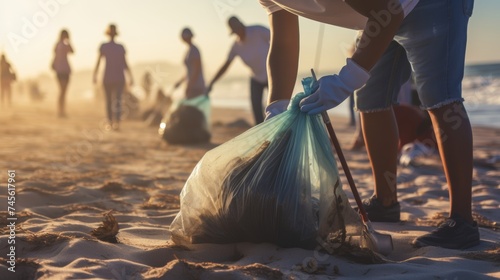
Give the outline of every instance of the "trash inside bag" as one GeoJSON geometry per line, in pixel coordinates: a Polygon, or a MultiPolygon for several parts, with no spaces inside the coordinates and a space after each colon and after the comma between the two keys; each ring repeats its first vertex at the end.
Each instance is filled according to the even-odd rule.
{"type": "Polygon", "coordinates": [[[361,228],[359,217],[351,207],[341,185],[332,149],[324,126],[319,115],[311,116],[301,112],[298,105],[300,100],[311,93],[312,78],[303,79],[305,92],[297,94],[292,100],[287,111],[251,129],[231,140],[206,153],[194,169],[181,192],[181,206],[180,211],[170,226],[172,240],[178,244],[201,243],[268,242],[284,247],[294,247],[313,248],[330,234],[335,233],[344,241],[347,235],[358,235],[361,228]]]}
{"type": "Polygon", "coordinates": [[[160,124],[159,133],[165,141],[171,144],[193,144],[209,142],[211,137],[209,126],[210,120],[210,101],[208,97],[204,95],[190,99],[184,99],[174,106],[166,114],[160,124]]]}

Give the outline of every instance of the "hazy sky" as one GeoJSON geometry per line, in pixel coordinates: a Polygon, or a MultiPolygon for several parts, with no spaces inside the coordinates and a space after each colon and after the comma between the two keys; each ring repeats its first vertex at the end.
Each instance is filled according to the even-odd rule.
{"type": "MultiPolygon", "coordinates": [[[[201,50],[206,75],[210,78],[225,59],[233,38],[229,36],[226,20],[232,14],[239,16],[244,23],[268,25],[267,16],[256,0],[127,0],[0,0],[0,46],[16,69],[20,78],[37,75],[41,72],[50,71],[54,45],[62,28],[69,30],[75,53],[69,60],[74,69],[94,68],[99,45],[107,39],[104,33],[108,23],[117,24],[119,35],[116,40],[125,45],[130,65],[142,61],[167,61],[177,64],[181,63],[186,48],[179,38],[180,30],[186,26],[191,27],[195,35],[194,41],[201,50]]],[[[500,61],[500,38],[498,30],[500,23],[500,0],[476,0],[474,14],[470,22],[467,62],[500,61]]],[[[355,31],[328,26],[325,29],[320,65],[318,71],[323,74],[327,70],[341,68],[345,59],[345,51],[354,39],[355,31]]],[[[301,55],[300,66],[302,70],[308,69],[314,65],[320,24],[301,18],[301,55]]],[[[239,62],[230,69],[236,74],[246,73],[247,69],[239,62]]]]}

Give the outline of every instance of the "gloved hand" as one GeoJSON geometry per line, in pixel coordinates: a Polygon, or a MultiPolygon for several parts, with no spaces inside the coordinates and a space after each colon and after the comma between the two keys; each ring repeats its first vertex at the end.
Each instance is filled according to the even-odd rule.
{"type": "Polygon", "coordinates": [[[368,72],[350,59],[347,59],[347,63],[340,71],[338,75],[331,75],[320,78],[317,83],[318,89],[311,95],[301,100],[300,104],[301,111],[305,112],[311,115],[320,113],[337,106],[350,96],[356,90],[362,87],[370,77],[368,72]]]}
{"type": "Polygon", "coordinates": [[[266,107],[265,112],[265,121],[266,121],[279,114],[287,110],[290,100],[286,99],[282,99],[284,100],[278,100],[273,102],[266,107]]]}

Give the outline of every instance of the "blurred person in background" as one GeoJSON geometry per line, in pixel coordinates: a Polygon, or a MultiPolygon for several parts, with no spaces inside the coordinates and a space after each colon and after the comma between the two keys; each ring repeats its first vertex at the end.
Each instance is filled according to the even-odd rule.
{"type": "Polygon", "coordinates": [[[142,81],[142,88],[144,89],[145,95],[145,99],[148,100],[149,100],[150,97],[153,84],[151,73],[148,71],[147,70],[144,74],[142,81]]]}
{"type": "Polygon", "coordinates": [[[102,57],[106,61],[103,80],[103,84],[105,92],[107,117],[109,122],[107,128],[117,130],[119,130],[120,124],[122,101],[122,95],[125,85],[125,71],[128,74],[130,86],[133,84],[133,77],[127,63],[125,55],[126,53],[123,45],[115,42],[115,38],[118,34],[116,25],[110,24],[106,31],[106,33],[111,41],[101,44],[98,57],[93,76],[93,82],[97,84],[97,75],[102,57]]]}
{"type": "Polygon", "coordinates": [[[209,84],[207,92],[210,92],[213,86],[218,79],[222,77],[227,70],[234,59],[238,56],[242,59],[243,63],[249,67],[252,73],[250,81],[250,88],[252,109],[254,117],[255,123],[258,124],[264,121],[264,111],[262,101],[264,89],[268,87],[266,63],[270,42],[270,32],[268,28],[258,25],[246,26],[235,16],[229,18],[228,23],[231,30],[231,34],[236,34],[237,38],[234,42],[225,63],[221,67],[209,84]]]}
{"type": "Polygon", "coordinates": [[[0,61],[0,74],[1,78],[0,85],[1,99],[2,107],[4,107],[5,101],[9,107],[12,105],[12,92],[11,83],[16,80],[16,75],[11,65],[7,60],[5,54],[2,54],[0,61]]]}
{"type": "Polygon", "coordinates": [[[58,103],[58,115],[61,119],[67,117],[65,106],[66,94],[70,78],[71,70],[68,60],[68,54],[72,54],[74,51],[70,43],[69,34],[66,29],[61,30],[59,39],[55,46],[54,50],[55,56],[52,64],[52,68],[56,73],[57,78],[59,86],[60,92],[58,103]]]}
{"type": "Polygon", "coordinates": [[[206,91],[205,81],[204,78],[202,65],[201,56],[199,49],[193,44],[192,40],[194,36],[193,32],[188,28],[184,28],[181,33],[181,38],[183,42],[187,44],[188,48],[184,60],[184,64],[186,68],[186,74],[179,81],[175,83],[174,88],[178,88],[182,83],[186,82],[185,95],[185,99],[191,99],[203,95],[206,91]]]}

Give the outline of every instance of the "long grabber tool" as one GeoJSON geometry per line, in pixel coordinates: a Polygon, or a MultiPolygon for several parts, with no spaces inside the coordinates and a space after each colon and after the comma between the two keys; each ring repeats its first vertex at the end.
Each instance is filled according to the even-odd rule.
{"type": "MultiPolygon", "coordinates": [[[[329,135],[345,174],[356,202],[361,219],[363,223],[363,229],[361,239],[361,246],[367,247],[373,251],[386,256],[393,251],[393,244],[391,235],[387,234],[382,234],[374,230],[364,208],[360,197],[355,185],[354,181],[339,143],[330,120],[326,111],[322,112],[322,119],[326,126],[329,135]]],[[[316,76],[313,69],[311,69],[312,76],[315,82],[317,81],[316,76]]]]}

